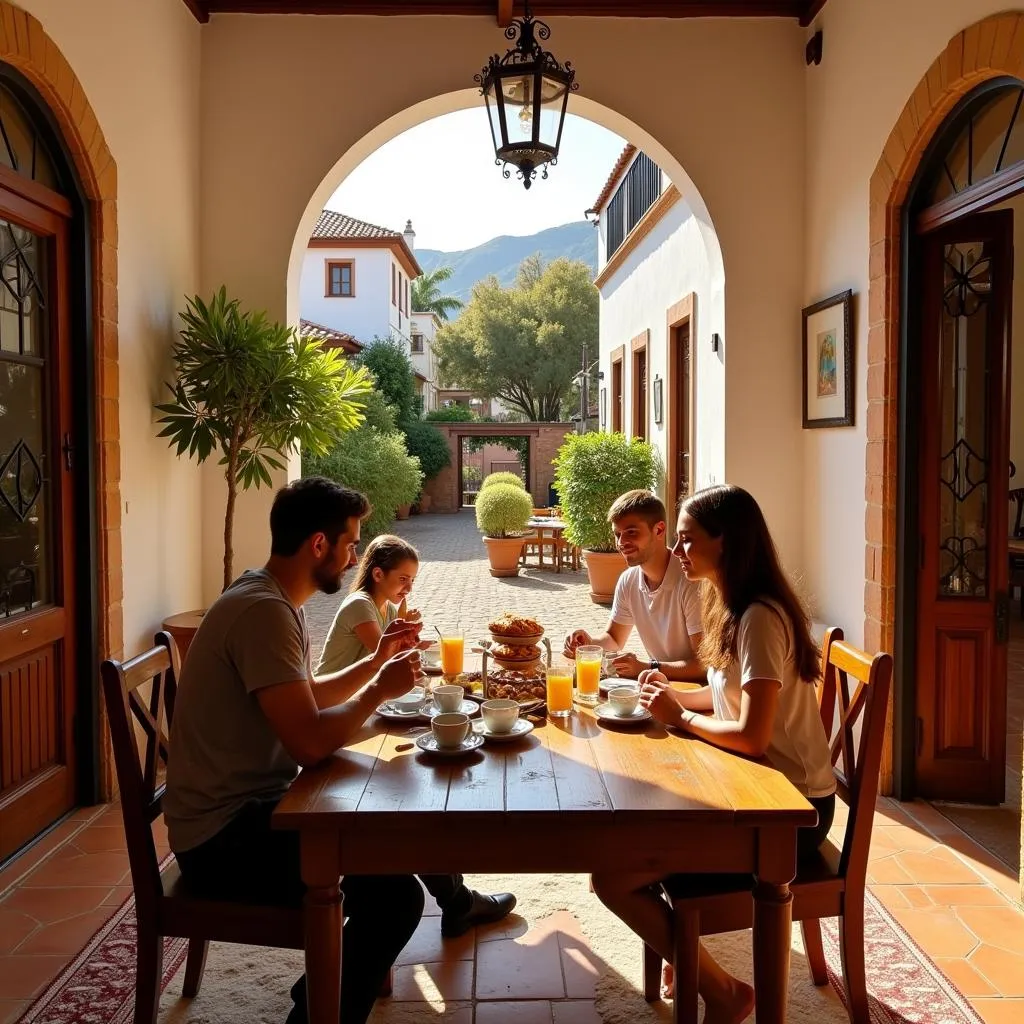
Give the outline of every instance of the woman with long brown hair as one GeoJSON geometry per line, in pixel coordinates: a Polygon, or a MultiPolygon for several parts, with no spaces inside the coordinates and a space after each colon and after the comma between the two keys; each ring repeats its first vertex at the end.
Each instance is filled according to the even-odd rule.
{"type": "MultiPolygon", "coordinates": [[[[802,858],[814,853],[826,837],[834,816],[835,786],[827,740],[819,717],[815,687],[819,674],[819,651],[811,637],[807,614],[782,568],[764,517],[755,499],[741,487],[722,485],[701,490],[682,503],[677,524],[677,538],[673,551],[688,579],[703,581],[703,638],[698,656],[708,668],[708,686],[698,691],[676,692],[660,672],[646,672],[640,675],[641,701],[658,720],[729,751],[752,757],[766,756],[818,810],[818,826],[800,831],[798,853],[802,858]]],[[[661,887],[668,879],[639,875],[595,875],[594,888],[600,899],[671,964],[673,943],[671,910],[661,887]]],[[[700,952],[699,989],[706,1005],[705,1024],[738,1024],[752,1012],[754,999],[753,988],[728,974],[702,946],[700,952]]]]}

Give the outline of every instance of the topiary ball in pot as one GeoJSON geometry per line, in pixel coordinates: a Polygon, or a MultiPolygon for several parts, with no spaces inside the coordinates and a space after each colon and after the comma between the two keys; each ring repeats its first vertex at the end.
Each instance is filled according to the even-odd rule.
{"type": "Polygon", "coordinates": [[[507,483],[496,483],[480,491],[475,506],[477,524],[484,536],[484,542],[487,548],[491,575],[497,577],[517,576],[528,521],[532,513],[532,498],[522,487],[507,483]]]}
{"type": "Polygon", "coordinates": [[[514,473],[507,471],[500,471],[489,474],[485,477],[481,485],[481,490],[488,488],[497,484],[511,485],[525,491],[525,485],[521,477],[514,473]]]}

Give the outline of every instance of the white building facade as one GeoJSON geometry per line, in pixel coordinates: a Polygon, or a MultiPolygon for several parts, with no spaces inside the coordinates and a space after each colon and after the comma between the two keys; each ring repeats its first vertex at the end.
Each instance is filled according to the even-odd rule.
{"type": "Polygon", "coordinates": [[[598,215],[598,274],[595,281],[600,293],[599,360],[600,374],[598,412],[601,429],[649,440],[659,452],[666,470],[662,495],[671,508],[680,494],[722,479],[724,463],[724,278],[709,254],[702,225],[683,196],[656,163],[632,145],[626,146],[591,212],[598,215]]]}
{"type": "Polygon", "coordinates": [[[422,411],[425,414],[438,408],[438,361],[434,351],[434,341],[443,322],[434,312],[417,312],[413,311],[410,334],[410,357],[416,376],[418,394],[420,398],[422,411]]]}

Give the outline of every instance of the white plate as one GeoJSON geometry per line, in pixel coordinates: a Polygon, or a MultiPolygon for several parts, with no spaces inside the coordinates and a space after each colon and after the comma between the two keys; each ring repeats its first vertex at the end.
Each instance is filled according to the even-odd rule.
{"type": "MultiPolygon", "coordinates": [[[[456,713],[460,713],[465,714],[471,717],[477,715],[480,709],[480,705],[476,702],[468,699],[464,699],[460,707],[456,713]]],[[[432,702],[425,705],[421,713],[428,720],[442,713],[450,713],[444,712],[434,703],[432,702]]]]}
{"type": "Polygon", "coordinates": [[[474,734],[486,739],[501,742],[516,740],[530,733],[534,728],[533,723],[523,718],[518,718],[512,729],[506,732],[498,733],[492,732],[487,729],[482,720],[474,722],[472,726],[474,734]]]}
{"type": "Polygon", "coordinates": [[[401,711],[397,710],[392,706],[385,702],[380,705],[376,708],[376,714],[388,721],[400,722],[407,721],[411,722],[416,721],[422,721],[426,720],[426,711],[431,705],[428,704],[418,710],[410,712],[401,711]]]}
{"type": "Polygon", "coordinates": [[[596,706],[594,710],[596,715],[603,720],[613,722],[619,724],[633,724],[643,722],[652,718],[651,714],[648,709],[640,707],[635,710],[632,714],[627,716],[614,713],[606,702],[596,706]]]}
{"type": "Polygon", "coordinates": [[[417,737],[414,742],[417,747],[423,752],[439,756],[450,757],[463,755],[477,749],[483,745],[484,737],[473,732],[469,734],[459,747],[453,748],[439,748],[432,732],[426,732],[417,737]]]}

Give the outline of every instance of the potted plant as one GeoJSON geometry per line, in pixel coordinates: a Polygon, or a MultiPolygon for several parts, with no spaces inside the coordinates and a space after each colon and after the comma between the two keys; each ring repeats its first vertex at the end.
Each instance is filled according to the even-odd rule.
{"type": "Polygon", "coordinates": [[[520,558],[527,533],[527,524],[532,512],[532,499],[523,488],[507,483],[497,483],[480,490],[475,503],[476,522],[484,537],[489,559],[491,575],[497,577],[509,577],[518,575],[520,558]]]}
{"type": "Polygon", "coordinates": [[[636,439],[628,440],[622,433],[595,432],[568,436],[555,457],[555,487],[559,496],[562,518],[566,524],[565,537],[581,549],[588,573],[593,602],[603,604],[610,603],[618,577],[626,566],[624,558],[617,552],[611,525],[607,520],[608,511],[618,495],[633,489],[655,489],[661,473],[657,453],[650,443],[636,439]]]}
{"type": "Polygon", "coordinates": [[[525,485],[521,477],[514,473],[507,471],[498,471],[487,475],[483,480],[480,487],[481,491],[485,488],[495,484],[509,484],[525,491],[525,485]]]}
{"type": "Polygon", "coordinates": [[[270,471],[283,469],[286,456],[300,446],[309,453],[326,453],[338,436],[361,421],[361,400],[372,384],[365,370],[349,368],[336,350],[324,350],[319,342],[298,336],[293,329],[267,319],[263,312],[243,311],[237,299],[229,300],[223,286],[207,304],[198,296],[187,300],[187,309],[179,315],[183,325],[172,352],[176,381],[168,385],[173,400],[157,406],[164,427],[158,436],[167,437],[179,456],[187,454],[201,464],[214,453],[219,454],[227,487],[223,537],[223,587],[233,580],[233,525],[238,491],[272,484],[270,471]]]}

